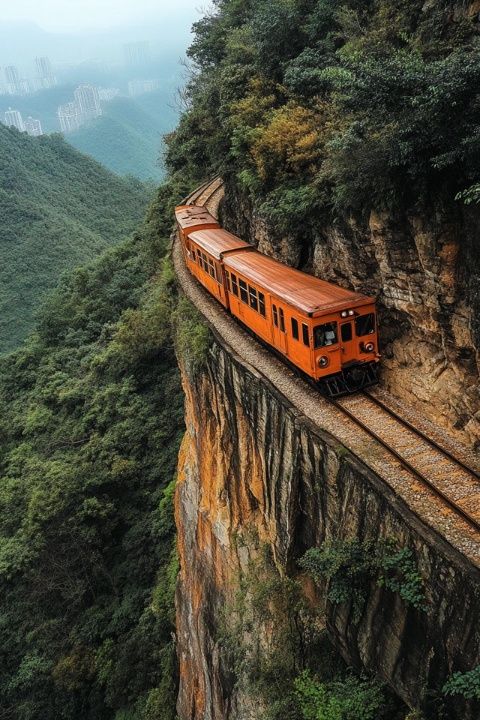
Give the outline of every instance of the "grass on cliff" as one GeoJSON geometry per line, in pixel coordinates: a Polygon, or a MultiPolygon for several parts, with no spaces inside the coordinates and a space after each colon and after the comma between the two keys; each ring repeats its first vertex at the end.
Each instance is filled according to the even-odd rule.
{"type": "Polygon", "coordinates": [[[93,160],[78,153],[59,136],[33,138],[0,124],[0,252],[2,259],[0,270],[0,353],[16,348],[33,328],[35,315],[46,293],[56,285],[61,273],[91,260],[132,233],[142,220],[146,211],[150,191],[138,181],[115,176],[93,160]]]}
{"type": "Polygon", "coordinates": [[[176,663],[171,634],[174,630],[173,598],[177,566],[172,500],[177,451],[183,428],[183,403],[171,332],[172,273],[161,269],[161,259],[167,248],[174,200],[183,196],[183,188],[162,188],[143,226],[132,237],[94,262],[71,273],[47,300],[40,313],[37,327],[23,348],[0,360],[0,635],[0,716],[20,720],[169,720],[175,719],[176,663]]]}

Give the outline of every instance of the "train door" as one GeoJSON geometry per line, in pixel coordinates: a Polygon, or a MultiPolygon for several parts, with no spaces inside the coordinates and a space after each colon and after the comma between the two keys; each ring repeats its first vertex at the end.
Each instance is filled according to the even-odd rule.
{"type": "Polygon", "coordinates": [[[287,341],[284,312],[282,308],[276,305],[278,304],[272,303],[273,333],[274,344],[276,348],[280,349],[283,353],[287,354],[287,341]]]}
{"type": "Polygon", "coordinates": [[[355,360],[357,355],[356,350],[356,343],[354,338],[353,325],[353,321],[349,320],[340,324],[340,335],[341,357],[341,361],[342,365],[355,360]]]}

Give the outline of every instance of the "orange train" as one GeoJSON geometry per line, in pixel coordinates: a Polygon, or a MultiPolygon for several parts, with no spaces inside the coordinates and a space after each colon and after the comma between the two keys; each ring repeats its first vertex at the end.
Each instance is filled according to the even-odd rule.
{"type": "Polygon", "coordinates": [[[379,362],[375,299],[343,288],[287,266],[257,251],[255,247],[221,228],[218,222],[203,206],[184,205],[176,208],[175,213],[186,263],[189,270],[209,292],[237,319],[316,382],[331,397],[360,390],[377,382],[379,362]]]}

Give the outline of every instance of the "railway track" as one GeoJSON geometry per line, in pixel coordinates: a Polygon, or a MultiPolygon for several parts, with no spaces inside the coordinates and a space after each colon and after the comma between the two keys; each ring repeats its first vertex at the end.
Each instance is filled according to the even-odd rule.
{"type": "MultiPolygon", "coordinates": [[[[351,430],[347,430],[347,423],[352,423],[370,438],[370,445],[360,443],[361,447],[370,449],[374,462],[363,454],[357,455],[379,475],[378,451],[374,447],[373,443],[382,448],[403,471],[402,482],[408,477],[412,478],[411,486],[404,494],[414,500],[416,496],[421,497],[419,504],[424,506],[426,496],[434,496],[443,508],[439,513],[449,518],[456,516],[461,524],[466,523],[477,539],[480,531],[480,472],[461,457],[463,452],[455,453],[426,433],[370,392],[363,392],[328,402],[344,418],[342,422],[348,438],[352,436],[351,430]]],[[[205,206],[214,215],[218,208],[218,199],[222,190],[222,178],[216,179],[199,187],[186,201],[205,206]]],[[[326,402],[319,394],[318,402],[326,402]]],[[[334,433],[341,440],[343,433],[334,433]]],[[[219,307],[219,311],[224,313],[223,309],[219,307]]]]}
{"type": "Polygon", "coordinates": [[[211,206],[213,198],[221,192],[223,188],[223,181],[221,177],[217,177],[212,180],[207,181],[201,185],[182,201],[182,204],[195,204],[200,206],[210,204],[211,206]]]}
{"type": "Polygon", "coordinates": [[[405,467],[476,530],[480,532],[480,475],[477,471],[397,413],[390,407],[367,391],[333,400],[333,404],[386,449],[405,467]]]}

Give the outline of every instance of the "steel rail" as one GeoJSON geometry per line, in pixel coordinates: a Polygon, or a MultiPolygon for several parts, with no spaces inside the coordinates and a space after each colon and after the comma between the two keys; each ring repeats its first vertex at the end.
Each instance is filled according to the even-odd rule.
{"type": "Polygon", "coordinates": [[[480,480],[480,473],[438,442],[430,437],[423,431],[419,429],[408,420],[400,415],[388,405],[365,389],[362,393],[367,396],[370,400],[385,411],[408,429],[416,434],[433,447],[459,466],[468,473],[472,475],[478,480],[480,480]]]}
{"type": "MultiPolygon", "coordinates": [[[[414,475],[417,479],[424,483],[433,493],[442,499],[445,503],[465,520],[470,525],[480,532],[480,522],[472,516],[453,499],[435,485],[429,478],[416,468],[397,451],[393,448],[380,436],[363,421],[358,418],[352,411],[342,406],[341,400],[332,399],[328,399],[338,410],[345,414],[363,430],[378,442],[399,461],[401,465],[414,475]]],[[[422,437],[422,433],[413,428],[414,432],[422,437]]],[[[444,454],[444,450],[439,446],[439,450],[444,454]]],[[[469,473],[473,471],[467,467],[469,473]]],[[[431,442],[427,435],[427,441],[431,442]]]]}

